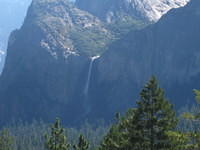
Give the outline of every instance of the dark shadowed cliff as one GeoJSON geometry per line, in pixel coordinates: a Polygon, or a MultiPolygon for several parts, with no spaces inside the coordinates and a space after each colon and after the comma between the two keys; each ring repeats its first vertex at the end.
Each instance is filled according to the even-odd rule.
{"type": "Polygon", "coordinates": [[[91,86],[91,98],[93,102],[91,101],[96,108],[93,110],[105,117],[108,114],[114,114],[114,112],[122,110],[125,108],[135,104],[135,101],[139,95],[138,94],[143,85],[152,75],[156,75],[160,81],[163,88],[165,88],[167,95],[175,105],[178,108],[186,104],[192,104],[193,95],[192,90],[196,88],[200,89],[200,71],[199,67],[200,61],[200,45],[199,41],[200,37],[200,0],[194,0],[183,8],[175,9],[171,10],[167,15],[163,16],[159,22],[140,31],[132,32],[129,33],[121,39],[111,44],[108,51],[102,55],[102,56],[96,63],[93,75],[93,82],[91,86]],[[101,112],[102,109],[109,110],[101,112]]]}
{"type": "MultiPolygon", "coordinates": [[[[13,31],[10,37],[6,62],[4,70],[0,79],[0,97],[1,101],[0,108],[0,116],[3,121],[8,120],[12,118],[19,119],[19,118],[28,120],[34,118],[41,118],[48,120],[55,118],[57,116],[65,116],[69,120],[78,116],[80,117],[85,112],[87,105],[84,104],[84,89],[87,79],[88,68],[91,56],[98,55],[104,51],[104,46],[111,40],[112,35],[97,18],[89,14],[74,7],[71,3],[64,0],[34,0],[30,7],[24,23],[20,30],[13,31]]],[[[71,122],[74,122],[78,119],[75,119],[71,122]]]]}
{"type": "Polygon", "coordinates": [[[200,33],[200,0],[193,0],[185,7],[171,10],[167,15],[163,16],[158,23],[151,25],[144,29],[136,31],[131,31],[120,39],[113,41],[114,37],[113,33],[109,30],[107,25],[96,17],[88,13],[77,8],[72,4],[65,0],[34,0],[31,5],[24,23],[20,30],[13,31],[10,37],[8,49],[8,55],[3,73],[0,79],[0,117],[3,122],[13,119],[20,119],[29,120],[41,118],[47,121],[55,119],[57,116],[65,119],[67,124],[75,124],[88,118],[95,119],[104,118],[109,119],[117,111],[122,111],[126,108],[134,105],[136,99],[141,88],[145,82],[152,75],[156,75],[161,83],[162,87],[166,88],[167,95],[172,101],[178,107],[187,103],[192,99],[192,88],[199,88],[200,82],[199,72],[200,52],[199,45],[200,33]]]}

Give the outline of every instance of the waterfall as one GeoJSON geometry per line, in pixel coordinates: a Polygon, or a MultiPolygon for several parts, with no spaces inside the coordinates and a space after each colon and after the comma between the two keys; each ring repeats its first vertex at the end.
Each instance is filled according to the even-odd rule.
{"type": "Polygon", "coordinates": [[[88,95],[89,85],[90,87],[90,82],[91,78],[90,80],[92,71],[94,61],[101,56],[94,56],[92,57],[91,58],[89,68],[87,78],[85,87],[84,92],[85,95],[88,95]]]}

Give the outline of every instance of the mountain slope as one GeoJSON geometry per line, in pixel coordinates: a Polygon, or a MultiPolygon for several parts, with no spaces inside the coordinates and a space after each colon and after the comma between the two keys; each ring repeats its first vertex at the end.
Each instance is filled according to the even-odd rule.
{"type": "Polygon", "coordinates": [[[61,46],[63,50],[67,53],[76,53],[78,54],[83,53],[86,55],[97,55],[103,48],[107,43],[112,36],[110,32],[108,31],[100,20],[86,12],[77,9],[74,5],[67,1],[61,0],[55,0],[51,1],[45,0],[36,0],[32,2],[32,6],[29,11],[27,17],[24,27],[33,24],[38,26],[47,37],[42,42],[41,40],[43,46],[49,47],[50,50],[52,50],[54,46],[61,46]],[[46,35],[50,33],[53,35],[46,35]],[[60,44],[58,45],[51,45],[53,44],[60,44]],[[49,42],[47,44],[45,40],[49,42]],[[84,49],[82,48],[84,45],[84,49]]]}
{"type": "Polygon", "coordinates": [[[27,16],[21,29],[13,31],[10,37],[9,42],[6,62],[5,67],[0,79],[0,96],[1,101],[0,105],[1,111],[0,117],[4,122],[9,118],[30,120],[34,118],[42,118],[49,121],[57,116],[65,116],[69,120],[74,120],[70,124],[78,120],[73,118],[80,114],[84,114],[85,108],[83,97],[83,90],[87,77],[87,72],[90,61],[90,56],[97,55],[105,50],[103,47],[109,42],[112,35],[97,18],[87,13],[76,8],[69,2],[65,0],[34,0],[29,8],[27,16]],[[79,107],[76,103],[80,103],[79,107]]]}
{"type": "Polygon", "coordinates": [[[15,29],[20,27],[21,26],[26,13],[27,8],[31,1],[29,0],[22,0],[24,1],[18,0],[9,1],[5,0],[1,0],[0,3],[1,8],[0,11],[0,20],[1,18],[0,25],[0,49],[6,49],[7,43],[8,38],[11,31],[15,29]]]}
{"type": "Polygon", "coordinates": [[[72,4],[64,0],[34,0],[29,10],[22,28],[13,32],[10,37],[5,68],[0,79],[0,117],[3,122],[13,119],[19,119],[30,120],[34,118],[41,118],[47,121],[55,119],[57,117],[65,118],[66,123],[71,124],[76,124],[86,118],[93,119],[105,118],[108,119],[117,111],[121,111],[134,104],[140,90],[147,79],[153,74],[157,76],[161,82],[162,86],[167,89],[167,94],[178,107],[187,103],[192,97],[192,88],[199,88],[200,82],[200,73],[199,69],[200,53],[199,47],[200,29],[200,0],[193,0],[186,6],[182,8],[172,10],[158,22],[144,29],[136,31],[131,31],[120,39],[110,44],[108,50],[105,51],[109,42],[113,40],[113,35],[99,19],[84,11],[78,9],[72,4]],[[101,57],[97,56],[101,53],[101,57]]]}
{"type": "Polygon", "coordinates": [[[1,75],[1,70],[3,67],[5,56],[5,52],[2,50],[0,50],[0,73],[1,75]]]}
{"type": "MultiPolygon", "coordinates": [[[[30,3],[31,0],[22,0],[24,1],[18,0],[14,0],[10,1],[6,0],[1,0],[0,3],[1,8],[0,11],[0,50],[4,51],[4,53],[6,52],[7,44],[9,36],[9,35],[11,32],[13,30],[20,27],[21,26],[25,16],[27,8],[30,3]]],[[[0,53],[0,60],[1,58],[0,65],[0,75],[4,64],[5,55],[1,55],[0,53]]]]}
{"type": "Polygon", "coordinates": [[[134,18],[135,19],[153,22],[157,21],[164,14],[168,11],[173,8],[176,8],[184,6],[189,0],[100,0],[76,0],[76,4],[79,8],[87,11],[97,16],[101,19],[107,22],[111,23],[117,21],[118,19],[122,20],[127,18],[128,17],[134,18]]]}
{"type": "Polygon", "coordinates": [[[118,41],[114,42],[109,49],[96,63],[93,74],[93,81],[91,84],[91,102],[94,106],[94,110],[91,114],[95,114],[94,111],[98,114],[104,116],[109,116],[105,114],[114,114],[114,112],[119,111],[134,104],[134,99],[137,99],[140,90],[142,86],[152,75],[156,75],[160,81],[162,86],[166,89],[167,95],[176,106],[176,107],[180,107],[188,103],[190,103],[193,98],[192,90],[195,88],[200,89],[200,72],[199,68],[200,58],[200,45],[199,41],[200,37],[200,0],[193,0],[188,5],[183,8],[175,9],[169,12],[167,15],[163,16],[159,22],[140,31],[131,32],[118,41]],[[101,111],[103,108],[104,112],[101,111]]]}

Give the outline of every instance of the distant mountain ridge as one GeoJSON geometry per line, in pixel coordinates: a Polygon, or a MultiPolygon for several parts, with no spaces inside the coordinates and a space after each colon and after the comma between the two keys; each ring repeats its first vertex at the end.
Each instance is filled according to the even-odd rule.
{"type": "Polygon", "coordinates": [[[79,8],[87,11],[94,15],[98,16],[101,19],[109,23],[117,21],[119,19],[124,19],[127,17],[132,17],[132,18],[146,21],[155,22],[160,19],[160,17],[170,10],[170,9],[175,8],[181,7],[188,3],[191,0],[76,0],[76,4],[79,8]]]}
{"type": "MultiPolygon", "coordinates": [[[[165,13],[170,9],[180,7],[185,5],[189,0],[144,0],[143,1],[137,0],[132,1],[124,0],[100,0],[102,1],[96,0],[76,0],[76,6],[91,13],[95,16],[99,17],[101,19],[105,22],[109,23],[110,22],[120,22],[117,24],[113,24],[117,27],[116,33],[121,33],[119,32],[125,33],[133,26],[137,25],[136,28],[144,21],[156,21],[165,13]],[[124,30],[119,31],[118,28],[124,30]]],[[[24,1],[15,0],[11,1],[3,0],[0,3],[2,7],[0,11],[0,18],[7,21],[0,23],[0,49],[6,50],[8,37],[11,31],[15,29],[20,27],[24,18],[26,9],[32,0],[22,0],[24,1]]],[[[84,33],[81,35],[77,34],[73,34],[72,38],[77,39],[77,37],[82,36],[82,39],[87,39],[87,41],[79,41],[81,42],[88,43],[89,41],[88,37],[82,35],[86,35],[88,33],[84,33]]],[[[91,48],[88,48],[87,51],[91,51],[91,48]]],[[[98,49],[96,45],[93,49],[98,49]]],[[[104,37],[99,36],[100,39],[104,37]]],[[[100,52],[102,50],[96,50],[100,52]]],[[[4,65],[2,63],[0,66],[4,65]]]]}

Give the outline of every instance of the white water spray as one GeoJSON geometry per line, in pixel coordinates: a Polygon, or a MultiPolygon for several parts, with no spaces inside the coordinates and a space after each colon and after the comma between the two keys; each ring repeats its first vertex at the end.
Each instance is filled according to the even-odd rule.
{"type": "Polygon", "coordinates": [[[92,58],[91,56],[91,61],[90,62],[88,74],[86,83],[84,91],[85,96],[86,95],[88,95],[88,93],[90,82],[91,78],[90,80],[92,71],[94,61],[100,57],[101,56],[93,56],[92,58]]]}

